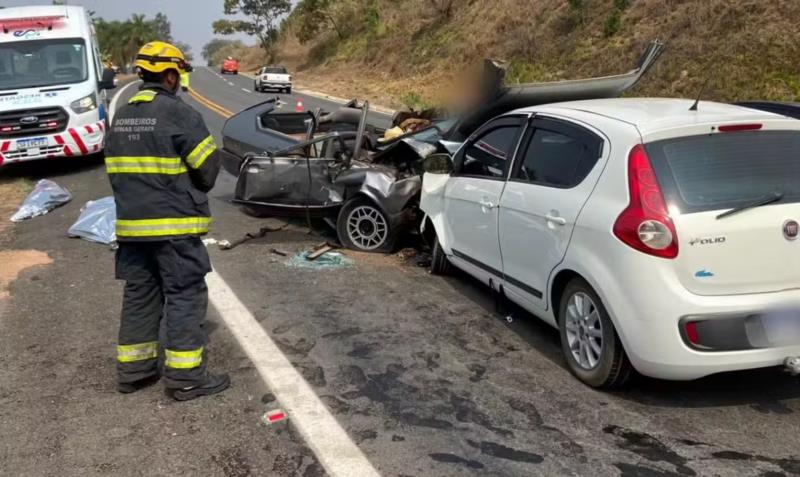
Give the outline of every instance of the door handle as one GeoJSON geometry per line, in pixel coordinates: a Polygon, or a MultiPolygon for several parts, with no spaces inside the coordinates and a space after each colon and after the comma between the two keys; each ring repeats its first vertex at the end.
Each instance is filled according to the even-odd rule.
{"type": "Polygon", "coordinates": [[[479,203],[482,208],[491,209],[495,207],[495,206],[492,202],[487,199],[482,199],[479,203]]]}
{"type": "Polygon", "coordinates": [[[548,222],[563,226],[567,224],[567,220],[564,218],[559,216],[555,216],[550,214],[546,214],[545,218],[548,222]]]}

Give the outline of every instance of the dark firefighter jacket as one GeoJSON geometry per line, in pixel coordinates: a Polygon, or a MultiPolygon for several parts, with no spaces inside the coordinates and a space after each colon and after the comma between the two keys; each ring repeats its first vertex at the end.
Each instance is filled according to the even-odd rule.
{"type": "Polygon", "coordinates": [[[220,168],[220,162],[215,143],[199,113],[173,94],[154,84],[146,84],[128,103],[119,109],[113,118],[106,144],[106,166],[116,201],[117,213],[116,233],[119,241],[138,241],[163,240],[207,234],[211,219],[207,193],[213,187],[220,168]]]}

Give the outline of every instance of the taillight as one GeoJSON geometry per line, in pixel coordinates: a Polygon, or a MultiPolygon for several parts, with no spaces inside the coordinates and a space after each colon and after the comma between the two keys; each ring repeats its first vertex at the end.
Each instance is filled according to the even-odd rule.
{"type": "Polygon", "coordinates": [[[761,130],[763,126],[762,124],[756,124],[743,124],[729,125],[719,126],[718,130],[721,132],[731,132],[754,131],[761,130]]]}
{"type": "Polygon", "coordinates": [[[620,215],[614,224],[613,231],[616,237],[629,246],[644,253],[663,258],[672,259],[678,255],[678,244],[676,231],[672,220],[669,215],[663,196],[646,152],[642,145],[637,145],[630,151],[629,158],[628,171],[630,202],[628,206],[620,215]]]}

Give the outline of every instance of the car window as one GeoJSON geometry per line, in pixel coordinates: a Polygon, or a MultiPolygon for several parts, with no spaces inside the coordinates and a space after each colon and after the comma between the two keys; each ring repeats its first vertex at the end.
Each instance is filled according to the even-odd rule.
{"type": "Polygon", "coordinates": [[[265,67],[264,69],[264,73],[271,74],[286,74],[287,72],[285,68],[279,67],[265,67]]]}
{"type": "Polygon", "coordinates": [[[456,170],[458,174],[494,178],[504,178],[507,162],[513,153],[517,143],[520,129],[519,125],[508,124],[491,129],[475,139],[469,142],[465,149],[462,157],[457,161],[456,170]]]}
{"type": "Polygon", "coordinates": [[[732,208],[743,205],[776,193],[782,193],[782,204],[800,202],[800,162],[797,155],[800,150],[800,134],[796,131],[751,131],[747,132],[732,132],[673,138],[647,144],[646,148],[658,180],[668,202],[680,209],[682,213],[694,213],[732,208]]]}
{"type": "Polygon", "coordinates": [[[521,163],[512,175],[512,179],[560,188],[568,188],[576,186],[582,182],[593,168],[599,158],[600,149],[596,141],[586,141],[586,134],[572,134],[569,128],[556,125],[551,129],[537,127],[530,136],[524,150],[521,163]]]}

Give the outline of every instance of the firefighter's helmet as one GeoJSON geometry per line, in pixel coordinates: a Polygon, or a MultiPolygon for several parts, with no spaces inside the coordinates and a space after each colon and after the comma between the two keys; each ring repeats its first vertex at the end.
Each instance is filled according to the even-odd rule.
{"type": "Polygon", "coordinates": [[[178,48],[171,44],[159,41],[154,41],[146,44],[140,49],[137,55],[135,64],[138,69],[154,73],[162,73],[170,69],[174,69],[180,74],[191,71],[191,67],[186,60],[182,51],[178,48]]]}

